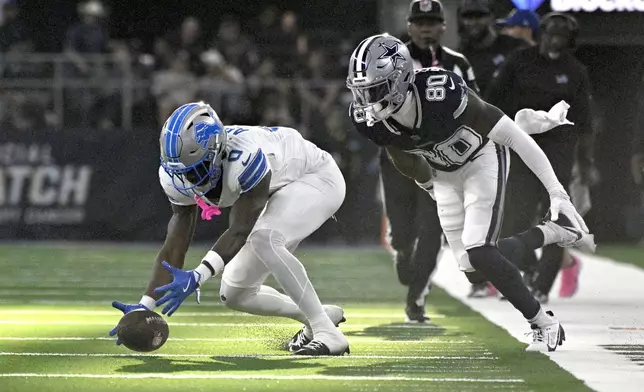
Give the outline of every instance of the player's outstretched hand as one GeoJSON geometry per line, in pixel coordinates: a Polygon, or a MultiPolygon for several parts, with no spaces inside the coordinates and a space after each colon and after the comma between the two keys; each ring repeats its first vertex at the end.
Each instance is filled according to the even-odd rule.
{"type": "Polygon", "coordinates": [[[197,303],[200,303],[199,281],[202,275],[194,270],[184,271],[174,267],[163,261],[162,266],[171,273],[173,277],[173,282],[155,289],[155,293],[167,293],[155,302],[157,306],[167,303],[161,312],[165,315],[171,316],[179,307],[186,298],[194,292],[197,292],[197,303]]]}
{"type": "Polygon", "coordinates": [[[558,192],[550,195],[550,219],[553,221],[557,221],[559,217],[559,213],[565,215],[577,229],[583,230],[585,233],[589,233],[589,229],[581,216],[577,211],[570,200],[570,197],[565,193],[558,192]]]}
{"type": "MultiPolygon", "coordinates": [[[[113,301],[111,306],[123,312],[124,315],[132,311],[141,309],[150,310],[142,304],[125,304],[117,301],[113,301]]],[[[117,325],[109,332],[109,336],[115,336],[117,332],[117,325]]],[[[117,336],[116,345],[120,345],[122,341],[120,341],[117,336]]]]}

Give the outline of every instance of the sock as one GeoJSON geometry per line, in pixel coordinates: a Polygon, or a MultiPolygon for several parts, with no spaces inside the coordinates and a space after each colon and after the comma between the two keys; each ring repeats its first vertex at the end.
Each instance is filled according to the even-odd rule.
{"type": "Polygon", "coordinates": [[[480,271],[515,308],[521,312],[526,319],[531,319],[539,312],[540,305],[523,282],[518,269],[502,255],[496,247],[490,246],[484,246],[467,250],[471,265],[478,271],[480,271]]]}
{"type": "Polygon", "coordinates": [[[549,325],[553,323],[554,322],[552,317],[546,314],[544,310],[540,306],[539,310],[535,316],[527,320],[529,324],[535,324],[539,327],[541,328],[549,325]]]}
{"type": "MultiPolygon", "coordinates": [[[[525,271],[533,269],[536,264],[536,257],[533,251],[544,246],[544,231],[538,226],[517,235],[499,240],[498,247],[503,256],[516,266],[525,271]]],[[[548,229],[545,225],[544,228],[548,229]]]]}
{"type": "Polygon", "coordinates": [[[259,260],[263,262],[283,289],[304,314],[315,336],[319,333],[338,334],[337,329],[324,310],[316,292],[308,277],[304,267],[298,259],[286,249],[284,237],[279,232],[268,229],[260,229],[251,234],[249,241],[252,251],[259,260]]]}
{"type": "Polygon", "coordinates": [[[307,321],[305,316],[297,305],[293,302],[291,298],[281,293],[269,286],[263,285],[258,288],[239,288],[228,285],[223,279],[221,283],[220,293],[223,302],[230,308],[252,314],[264,316],[273,316],[290,318],[303,323],[307,321]]]}

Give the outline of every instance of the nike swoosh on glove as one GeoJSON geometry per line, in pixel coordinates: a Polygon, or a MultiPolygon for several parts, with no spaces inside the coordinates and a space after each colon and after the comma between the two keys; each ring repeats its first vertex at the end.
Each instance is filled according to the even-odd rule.
{"type": "Polygon", "coordinates": [[[157,294],[168,292],[156,302],[156,306],[160,306],[167,303],[163,309],[162,314],[170,316],[175,312],[186,298],[194,292],[197,292],[197,303],[200,303],[199,282],[201,278],[201,274],[194,270],[184,271],[174,267],[163,261],[162,265],[167,271],[171,273],[173,277],[173,281],[166,285],[159,287],[154,290],[157,294]]]}
{"type": "MultiPolygon", "coordinates": [[[[142,309],[149,310],[147,307],[141,304],[125,304],[117,301],[113,301],[112,304],[113,307],[123,312],[124,315],[128,313],[133,311],[142,309]]],[[[118,325],[109,331],[109,336],[115,336],[117,332],[118,325]]],[[[116,345],[121,345],[121,341],[120,341],[117,336],[116,345]]]]}
{"type": "Polygon", "coordinates": [[[582,230],[586,233],[589,233],[589,229],[581,216],[570,201],[570,197],[564,192],[557,192],[550,195],[550,213],[552,221],[557,221],[560,213],[569,218],[569,219],[576,228],[582,230]]]}

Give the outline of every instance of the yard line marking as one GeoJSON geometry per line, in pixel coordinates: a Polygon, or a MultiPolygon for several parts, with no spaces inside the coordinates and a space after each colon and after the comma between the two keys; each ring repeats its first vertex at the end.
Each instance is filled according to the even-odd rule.
{"type": "MultiPolygon", "coordinates": [[[[53,309],[16,309],[14,310],[0,310],[0,316],[7,315],[46,315],[50,314],[57,315],[101,316],[102,315],[111,316],[117,314],[116,310],[112,311],[108,310],[62,310],[58,311],[53,309]]],[[[181,312],[173,315],[173,317],[264,317],[247,313],[237,312],[181,312]]],[[[352,318],[400,318],[402,314],[396,313],[346,313],[352,318]]],[[[447,316],[440,314],[431,314],[427,317],[434,318],[444,318],[447,316]]]]}
{"type": "Polygon", "coordinates": [[[155,373],[149,374],[145,373],[137,374],[81,374],[71,373],[67,374],[61,373],[0,373],[0,377],[9,378],[26,378],[30,377],[45,378],[82,378],[105,379],[211,379],[238,380],[317,380],[340,381],[413,381],[436,382],[444,382],[487,383],[524,383],[525,380],[518,378],[496,378],[492,379],[478,378],[447,378],[388,376],[331,376],[315,374],[309,375],[282,375],[248,374],[173,374],[155,373]]]}
{"type": "MultiPolygon", "coordinates": [[[[362,338],[358,336],[351,336],[351,341],[357,343],[380,343],[403,344],[420,344],[424,343],[433,345],[438,344],[475,344],[470,340],[390,340],[382,339],[362,338]]],[[[115,337],[0,337],[0,341],[114,341],[115,337]]],[[[279,338],[251,338],[242,337],[238,338],[168,338],[168,341],[182,341],[205,342],[247,342],[266,341],[283,340],[279,338]]]]}
{"type": "MultiPolygon", "coordinates": [[[[175,323],[169,322],[168,326],[204,327],[215,327],[219,326],[224,327],[301,327],[303,324],[285,323],[197,323],[183,322],[175,323]]],[[[98,326],[113,326],[115,322],[86,322],[80,321],[44,320],[40,321],[36,320],[0,320],[0,325],[75,325],[98,326]]],[[[455,326],[443,326],[416,324],[409,325],[405,324],[384,325],[364,324],[358,324],[344,323],[341,328],[366,328],[375,327],[379,329],[459,329],[455,326]]]]}
{"type": "MultiPolygon", "coordinates": [[[[34,352],[0,352],[0,356],[15,356],[38,357],[122,357],[145,358],[211,358],[216,360],[239,359],[283,359],[288,358],[293,359],[294,355],[234,355],[220,356],[212,354],[148,354],[126,353],[56,353],[34,352]]],[[[316,356],[299,356],[296,358],[335,359],[341,358],[348,359],[406,359],[433,360],[498,360],[498,357],[484,355],[480,356],[399,356],[377,355],[349,355],[347,356],[328,356],[324,357],[316,356]]]]}

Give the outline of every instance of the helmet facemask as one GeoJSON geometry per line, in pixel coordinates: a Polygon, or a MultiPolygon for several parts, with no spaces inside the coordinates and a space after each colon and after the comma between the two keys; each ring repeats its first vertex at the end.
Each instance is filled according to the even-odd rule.
{"type": "Polygon", "coordinates": [[[347,81],[347,86],[351,91],[353,95],[353,106],[358,116],[364,116],[368,126],[372,126],[377,122],[384,120],[389,117],[401,106],[404,101],[405,96],[400,93],[400,78],[402,73],[397,69],[385,79],[378,80],[371,83],[360,83],[350,78],[347,81]]]}

